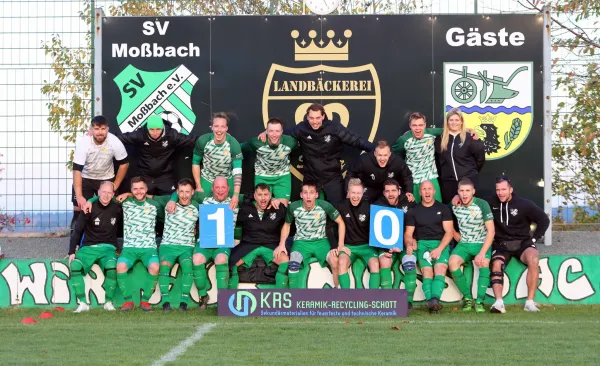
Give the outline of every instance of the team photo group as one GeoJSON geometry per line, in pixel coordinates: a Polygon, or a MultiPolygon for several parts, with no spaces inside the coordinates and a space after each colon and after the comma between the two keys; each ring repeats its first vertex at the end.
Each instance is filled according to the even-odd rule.
{"type": "Polygon", "coordinates": [[[305,288],[307,264],[315,260],[323,267],[330,266],[335,288],[351,288],[351,268],[369,268],[368,289],[393,289],[392,267],[401,266],[410,309],[417,284],[417,267],[421,273],[425,303],[431,314],[442,310],[441,298],[448,271],[463,296],[462,310],[486,312],[483,301],[490,286],[496,300],[488,310],[494,313],[506,313],[502,297],[505,265],[513,258],[528,267],[526,311],[540,311],[533,301],[539,277],[537,245],[550,224],[544,211],[528,199],[517,195],[509,177],[500,174],[495,181],[495,197],[478,197],[479,173],[485,163],[485,149],[476,132],[467,128],[461,110],[453,109],[446,113],[442,128],[427,128],[426,116],[418,112],[409,115],[409,130],[394,140],[372,143],[328,117],[322,104],[309,105],[304,120],[288,130],[280,119],[269,119],[264,132],[242,144],[228,133],[229,119],[226,113],[213,114],[210,133],[198,136],[180,134],[158,115],[149,115],[143,128],[117,136],[108,132],[109,121],[103,115],[92,118],[90,132],[78,139],[73,162],[73,217],[69,250],[70,280],[79,303],[76,313],[90,310],[85,294],[84,278],[95,263],[104,271],[105,310],[115,310],[113,296],[118,286],[124,300],[122,312],[136,308],[127,275],[137,261],[142,262],[148,272],[138,307],[151,312],[150,299],[158,283],[164,311],[188,309],[193,283],[198,292],[199,310],[207,309],[210,286],[206,265],[214,262],[217,289],[238,289],[241,272],[261,257],[274,277],[275,288],[305,288]],[[202,246],[199,239],[199,206],[215,204],[229,206],[239,242],[232,248],[202,246]],[[371,205],[401,209],[404,213],[403,251],[382,249],[369,245],[371,205]],[[300,200],[292,201],[292,175],[290,171],[290,154],[297,149],[303,164],[300,200]],[[176,151],[193,147],[192,169],[188,177],[175,181],[176,151]],[[245,173],[244,179],[253,179],[253,192],[242,193],[242,158],[255,155],[254,176],[245,173]],[[170,299],[171,269],[178,263],[181,277],[181,298],[170,299]],[[344,177],[341,161],[344,145],[364,151],[360,157],[348,163],[344,177]],[[131,192],[116,195],[131,164],[137,167],[138,176],[131,178],[131,192]],[[472,295],[471,284],[463,268],[472,264],[478,268],[476,297],[472,295]],[[135,161],[129,160],[126,147],[137,150],[135,161]],[[119,236],[123,237],[122,248],[116,244],[119,236]]]}

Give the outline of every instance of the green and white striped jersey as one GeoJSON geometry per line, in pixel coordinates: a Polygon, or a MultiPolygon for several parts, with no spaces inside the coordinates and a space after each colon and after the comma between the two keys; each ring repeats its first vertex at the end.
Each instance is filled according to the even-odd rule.
{"type": "Polygon", "coordinates": [[[190,204],[186,206],[181,205],[179,202],[176,202],[176,211],[172,214],[170,214],[165,211],[165,219],[162,245],[173,245],[194,247],[196,243],[196,227],[198,220],[198,209],[199,203],[193,199],[190,204]]]}
{"type": "Polygon", "coordinates": [[[456,206],[452,207],[454,215],[458,224],[458,230],[461,235],[460,242],[473,243],[484,243],[487,232],[485,222],[489,221],[493,221],[494,218],[489,205],[486,201],[475,197],[469,206],[456,206]]]}
{"type": "Polygon", "coordinates": [[[228,133],[225,140],[221,145],[214,142],[214,134],[210,133],[201,136],[196,143],[193,154],[193,165],[199,165],[202,161],[201,177],[212,183],[217,176],[230,178],[234,175],[242,174],[242,161],[243,157],[240,145],[236,139],[228,133]]]}
{"type": "Polygon", "coordinates": [[[431,129],[425,129],[423,138],[416,140],[411,131],[399,137],[395,144],[393,145],[392,150],[396,153],[401,155],[405,151],[406,158],[406,162],[412,172],[414,184],[419,184],[424,181],[437,178],[438,174],[435,162],[435,153],[434,144],[436,137],[441,135],[444,130],[440,128],[435,128],[431,129]]]}
{"type": "Polygon", "coordinates": [[[123,212],[123,229],[124,239],[123,248],[150,249],[157,249],[155,228],[157,215],[164,210],[164,206],[160,205],[157,201],[147,198],[144,202],[137,201],[134,197],[130,197],[122,202],[123,212]]]}
{"type": "Polygon", "coordinates": [[[253,138],[242,146],[243,151],[252,151],[256,153],[255,170],[255,175],[263,177],[276,177],[285,175],[290,173],[290,160],[289,156],[293,149],[297,146],[297,142],[293,137],[282,134],[280,144],[273,146],[269,145],[268,142],[263,142],[257,138],[253,138]]]}
{"type": "Polygon", "coordinates": [[[296,233],[294,237],[294,241],[301,240],[311,240],[326,239],[326,227],[327,215],[332,220],[339,218],[339,212],[329,203],[325,201],[317,199],[314,209],[306,210],[302,204],[302,199],[291,203],[288,208],[286,216],[286,222],[290,224],[295,221],[296,225],[296,233]]]}

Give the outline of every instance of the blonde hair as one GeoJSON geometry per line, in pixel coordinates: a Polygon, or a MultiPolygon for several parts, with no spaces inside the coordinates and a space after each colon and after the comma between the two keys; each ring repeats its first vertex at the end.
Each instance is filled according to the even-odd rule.
{"type": "Polygon", "coordinates": [[[359,178],[351,178],[348,182],[348,192],[352,186],[360,186],[364,188],[364,186],[362,182],[359,178]]]}
{"type": "Polygon", "coordinates": [[[460,133],[461,142],[465,143],[466,137],[466,127],[462,112],[459,108],[453,108],[447,112],[445,119],[443,132],[441,140],[441,151],[446,151],[449,140],[450,131],[448,124],[449,118],[455,115],[459,117],[462,123],[460,133]]]}

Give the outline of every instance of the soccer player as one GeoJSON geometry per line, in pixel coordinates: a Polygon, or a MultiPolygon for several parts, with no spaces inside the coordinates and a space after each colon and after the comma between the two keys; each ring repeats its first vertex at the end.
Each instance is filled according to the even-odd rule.
{"type": "Polygon", "coordinates": [[[505,266],[509,263],[510,259],[514,258],[526,265],[528,269],[527,278],[528,295],[524,308],[525,311],[535,312],[539,311],[534,301],[534,297],[538,286],[539,276],[539,253],[535,244],[540,240],[548,228],[550,221],[543,210],[531,201],[518,196],[513,191],[512,183],[508,177],[502,176],[496,179],[496,198],[490,201],[494,218],[495,234],[494,242],[492,246],[491,282],[496,301],[491,308],[492,313],[506,313],[502,297],[503,282],[505,266]],[[530,235],[530,227],[533,222],[537,225],[534,234],[530,235]]]}
{"type": "MultiPolygon", "coordinates": [[[[343,145],[346,145],[368,151],[374,151],[374,144],[353,133],[340,123],[329,120],[322,104],[313,103],[308,107],[303,121],[285,132],[300,142],[299,147],[303,157],[304,167],[303,171],[304,180],[317,183],[323,190],[327,201],[336,204],[344,199],[344,185],[341,168],[341,162],[343,145]]],[[[262,141],[266,141],[266,135],[263,131],[259,137],[262,141]]]]}
{"type": "Polygon", "coordinates": [[[240,145],[236,139],[227,133],[228,129],[229,117],[224,113],[220,112],[213,115],[211,126],[213,132],[200,136],[197,141],[194,150],[192,172],[196,186],[196,191],[203,192],[210,195],[213,182],[218,175],[227,178],[230,189],[227,196],[232,196],[230,206],[232,210],[238,205],[240,191],[242,180],[242,161],[243,157],[240,145]],[[202,163],[202,171],[199,164],[202,163]]]}
{"type": "Polygon", "coordinates": [[[491,247],[495,233],[493,217],[488,203],[476,197],[474,184],[467,177],[458,182],[458,193],[461,204],[452,208],[456,221],[454,238],[458,243],[452,252],[449,261],[449,267],[458,288],[464,297],[463,311],[471,311],[473,307],[473,301],[468,281],[460,267],[465,263],[474,260],[475,265],[479,267],[477,298],[475,302],[475,310],[479,313],[485,312],[483,302],[490,280],[489,262],[491,257],[491,247]]]}
{"type": "Polygon", "coordinates": [[[177,150],[184,147],[189,147],[195,144],[197,137],[190,135],[184,135],[165,125],[161,117],[155,114],[149,116],[144,126],[132,132],[123,133],[118,137],[123,144],[127,144],[135,146],[138,150],[140,155],[138,160],[139,172],[148,186],[148,194],[155,195],[164,195],[171,194],[175,189],[175,183],[173,163],[173,157],[177,150]]]}
{"type": "Polygon", "coordinates": [[[230,288],[237,289],[239,280],[237,267],[243,266],[250,267],[256,258],[262,257],[269,266],[277,268],[275,279],[276,288],[286,288],[288,280],[287,274],[289,258],[283,253],[276,257],[274,255],[274,249],[278,246],[281,229],[285,221],[286,207],[280,204],[278,208],[273,207],[270,188],[266,183],[258,183],[254,189],[253,201],[246,200],[241,204],[237,218],[237,224],[242,226],[242,239],[231,251],[230,264],[233,264],[232,275],[229,282],[230,288]]]}
{"type": "Polygon", "coordinates": [[[435,151],[434,144],[436,137],[442,135],[443,128],[436,128],[430,129],[426,128],[426,117],[418,112],[414,112],[409,118],[409,123],[410,131],[399,137],[392,148],[393,152],[405,157],[411,172],[414,186],[413,190],[417,204],[422,200],[419,194],[420,184],[427,180],[433,184],[435,193],[435,199],[440,202],[442,201],[441,190],[438,181],[438,174],[435,159],[435,151]]]}
{"type": "MultiPolygon", "coordinates": [[[[359,260],[368,265],[370,272],[369,289],[375,289],[379,288],[380,282],[378,252],[376,248],[369,246],[370,222],[370,205],[368,200],[363,197],[364,186],[358,178],[349,179],[348,186],[348,198],[337,205],[338,211],[344,222],[346,230],[345,237],[345,241],[346,251],[338,251],[338,269],[339,273],[338,277],[341,288],[350,288],[350,279],[348,271],[351,265],[359,260]]],[[[362,280],[362,273],[355,273],[355,278],[357,282],[362,280]]]]}
{"type": "Polygon", "coordinates": [[[198,220],[198,207],[200,203],[196,198],[202,198],[194,194],[193,182],[187,178],[179,180],[177,191],[172,195],[171,200],[177,199],[176,203],[171,202],[167,203],[167,211],[172,213],[165,215],[165,219],[163,236],[159,250],[160,263],[159,278],[159,286],[163,303],[163,311],[172,311],[169,293],[171,267],[178,262],[182,272],[182,282],[181,297],[179,311],[187,311],[190,291],[193,279],[192,255],[195,247],[196,237],[195,233],[198,220]]]}
{"type": "MultiPolygon", "coordinates": [[[[404,272],[403,278],[408,296],[409,308],[412,308],[412,303],[416,286],[417,275],[416,270],[416,258],[413,254],[414,249],[410,241],[405,247],[404,251],[397,255],[398,251],[381,251],[379,257],[381,280],[381,287],[384,289],[391,289],[392,287],[399,287],[400,281],[399,277],[392,284],[391,267],[398,259],[402,264],[404,272]]],[[[383,196],[373,204],[388,207],[400,209],[406,214],[416,207],[416,203],[409,201],[406,195],[401,194],[401,190],[398,182],[392,178],[384,182],[383,187],[384,187],[383,196]]]]}
{"type": "Polygon", "coordinates": [[[437,313],[442,307],[439,301],[445,285],[445,275],[448,267],[449,251],[448,246],[453,237],[454,230],[452,213],[449,207],[435,200],[435,188],[433,183],[427,180],[421,183],[420,189],[421,203],[407,213],[405,220],[406,228],[404,238],[405,243],[412,243],[412,246],[417,248],[416,255],[423,277],[422,287],[425,295],[427,305],[431,313],[437,313]]]}
{"type": "Polygon", "coordinates": [[[287,135],[283,135],[283,124],[281,120],[272,117],[267,123],[267,141],[263,142],[258,138],[253,138],[242,146],[243,151],[256,152],[255,173],[254,185],[262,183],[268,184],[273,197],[279,199],[286,207],[290,199],[291,187],[290,161],[289,156],[291,152],[297,145],[297,141],[292,137],[287,135]]]}
{"type": "Polygon", "coordinates": [[[317,184],[304,180],[301,193],[301,200],[290,203],[286,215],[286,221],[282,228],[279,245],[275,250],[274,255],[278,257],[283,254],[287,255],[285,243],[289,235],[291,223],[296,222],[296,232],[291,249],[290,259],[288,270],[290,288],[305,288],[304,284],[300,283],[299,272],[303,262],[306,269],[309,259],[315,257],[323,267],[327,261],[333,269],[337,271],[337,257],[340,251],[349,252],[345,246],[345,225],[337,210],[329,203],[318,198],[317,184]],[[326,225],[327,216],[338,225],[338,246],[332,249],[326,235],[326,225]]]}
{"type": "Polygon", "coordinates": [[[95,195],[99,189],[100,184],[105,181],[113,181],[114,191],[117,191],[125,176],[128,168],[127,152],[120,140],[109,132],[108,121],[104,116],[99,115],[92,118],[91,125],[91,135],[87,134],[77,140],[73,161],[73,190],[72,199],[74,212],[71,227],[75,223],[87,200],[95,195]],[[113,159],[117,161],[119,165],[116,177],[114,171],[113,159]]]}
{"type": "Polygon", "coordinates": [[[99,200],[92,204],[93,208],[92,213],[79,215],[70,238],[69,259],[71,282],[76,296],[79,301],[79,305],[75,311],[77,313],[88,311],[90,308],[86,301],[84,277],[90,270],[93,264],[98,263],[105,274],[105,282],[104,286],[106,299],[104,310],[114,311],[113,297],[117,282],[116,273],[116,265],[117,261],[116,254],[118,223],[122,215],[121,207],[112,200],[114,193],[113,183],[109,181],[101,182],[98,190],[99,200]],[[79,250],[75,254],[75,249],[82,242],[79,250]],[[81,242],[82,233],[85,239],[81,242]]]}
{"type": "Polygon", "coordinates": [[[392,154],[388,141],[379,141],[373,154],[363,154],[347,173],[346,179],[359,178],[364,185],[365,189],[364,195],[371,203],[380,198],[383,190],[383,183],[388,179],[394,179],[401,183],[402,189],[409,201],[414,201],[413,190],[413,180],[411,171],[404,161],[400,156],[392,154]]]}
{"type": "MultiPolygon", "coordinates": [[[[199,306],[200,311],[206,309],[209,300],[208,291],[208,278],[206,268],[206,264],[212,260],[215,263],[217,287],[219,289],[227,289],[229,280],[229,271],[228,262],[231,252],[231,248],[201,248],[200,243],[194,248],[193,261],[193,274],[195,283],[200,297],[199,306]]],[[[212,187],[212,195],[203,197],[199,191],[194,194],[194,199],[203,204],[230,204],[234,197],[229,196],[230,189],[228,181],[225,177],[215,177],[212,187]]],[[[233,222],[235,226],[239,209],[237,206],[233,209],[233,222]]],[[[241,198],[243,201],[243,194],[241,198]]]]}

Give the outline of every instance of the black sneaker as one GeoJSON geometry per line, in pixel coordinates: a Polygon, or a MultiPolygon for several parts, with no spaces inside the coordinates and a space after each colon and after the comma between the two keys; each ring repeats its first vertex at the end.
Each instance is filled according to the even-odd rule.
{"type": "Polygon", "coordinates": [[[201,296],[200,299],[198,307],[199,310],[206,310],[209,300],[210,299],[208,295],[204,295],[206,296],[201,296]]]}
{"type": "Polygon", "coordinates": [[[188,307],[187,303],[183,302],[181,302],[179,308],[180,311],[184,312],[188,310],[188,307]]]}
{"type": "Polygon", "coordinates": [[[430,300],[426,300],[425,304],[429,310],[432,310],[433,308],[433,304],[432,300],[434,299],[428,299],[430,300]]]}
{"type": "Polygon", "coordinates": [[[413,304],[410,302],[408,302],[408,310],[412,310],[413,308],[413,304]]]}
{"type": "Polygon", "coordinates": [[[429,313],[433,315],[434,314],[440,314],[440,312],[439,311],[432,308],[430,308],[429,311],[429,313]]]}
{"type": "Polygon", "coordinates": [[[436,310],[437,311],[441,310],[443,307],[444,306],[440,303],[438,298],[435,297],[431,299],[432,309],[436,310]]]}
{"type": "Polygon", "coordinates": [[[172,309],[171,304],[169,302],[165,302],[167,303],[164,303],[162,307],[163,311],[168,312],[170,312],[172,309]]]}

